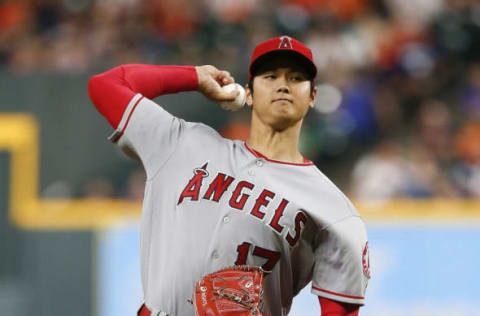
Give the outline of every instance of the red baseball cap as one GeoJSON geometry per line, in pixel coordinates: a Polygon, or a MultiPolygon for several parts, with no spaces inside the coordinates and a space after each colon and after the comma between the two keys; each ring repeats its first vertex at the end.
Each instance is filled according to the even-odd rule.
{"type": "Polygon", "coordinates": [[[299,58],[305,65],[313,80],[317,73],[317,69],[314,63],[311,50],[301,42],[291,37],[284,35],[261,42],[255,47],[250,61],[249,72],[249,82],[251,79],[253,74],[260,64],[261,65],[267,57],[276,54],[289,54],[294,57],[299,58]]]}

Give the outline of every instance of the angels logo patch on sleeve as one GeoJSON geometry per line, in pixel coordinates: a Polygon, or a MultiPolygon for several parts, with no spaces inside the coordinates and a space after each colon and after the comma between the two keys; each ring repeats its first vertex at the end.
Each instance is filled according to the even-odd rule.
{"type": "Polygon", "coordinates": [[[369,279],[371,278],[370,265],[369,258],[368,241],[367,241],[363,249],[362,254],[362,260],[363,272],[365,276],[369,279]]]}

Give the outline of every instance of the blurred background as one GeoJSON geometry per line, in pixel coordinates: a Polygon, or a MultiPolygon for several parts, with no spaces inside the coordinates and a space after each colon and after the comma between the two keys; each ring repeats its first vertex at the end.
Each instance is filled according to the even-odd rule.
{"type": "MultiPolygon", "coordinates": [[[[258,42],[284,33],[302,40],[312,49],[318,69],[316,107],[307,115],[301,137],[301,151],[354,200],[366,222],[369,233],[372,277],[362,315],[480,315],[480,245],[480,79],[480,3],[475,0],[62,0],[2,0],[0,4],[0,315],[133,315],[141,299],[138,257],[138,217],[145,177],[141,166],[125,158],[107,139],[112,130],[91,104],[86,91],[89,76],[124,63],[199,65],[208,63],[230,71],[239,83],[246,84],[250,53],[258,42]]],[[[201,121],[214,127],[225,137],[244,140],[248,135],[249,109],[229,114],[194,92],[160,97],[156,101],[172,113],[189,121],[201,121]]],[[[307,287],[294,302],[290,315],[319,315],[318,303],[307,287]]]]}

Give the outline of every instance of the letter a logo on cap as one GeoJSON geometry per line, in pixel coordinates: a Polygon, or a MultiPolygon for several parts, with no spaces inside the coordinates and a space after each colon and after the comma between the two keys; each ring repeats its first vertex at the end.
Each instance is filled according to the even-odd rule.
{"type": "Polygon", "coordinates": [[[280,38],[280,43],[279,48],[286,49],[292,49],[292,45],[291,38],[287,36],[283,36],[281,37],[280,38]]]}

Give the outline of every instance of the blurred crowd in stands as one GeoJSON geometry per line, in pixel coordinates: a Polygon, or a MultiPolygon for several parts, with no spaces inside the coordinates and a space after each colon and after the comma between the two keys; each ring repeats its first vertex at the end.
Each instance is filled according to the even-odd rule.
{"type": "MultiPolygon", "coordinates": [[[[475,0],[158,0],[0,0],[0,69],[19,76],[34,73],[78,73],[99,71],[124,63],[187,64],[210,64],[230,70],[240,82],[246,82],[250,53],[257,42],[282,34],[288,34],[305,42],[313,51],[320,74],[317,80],[318,90],[315,110],[307,116],[301,140],[302,152],[356,199],[455,197],[480,198],[480,2],[475,0]]],[[[226,136],[245,138],[249,115],[233,115],[231,125],[217,126],[226,136]]],[[[108,183],[96,182],[86,188],[87,194],[94,187],[93,195],[100,190],[107,195],[114,194],[108,183]]],[[[131,181],[137,183],[140,176],[136,173],[131,181]]]]}

